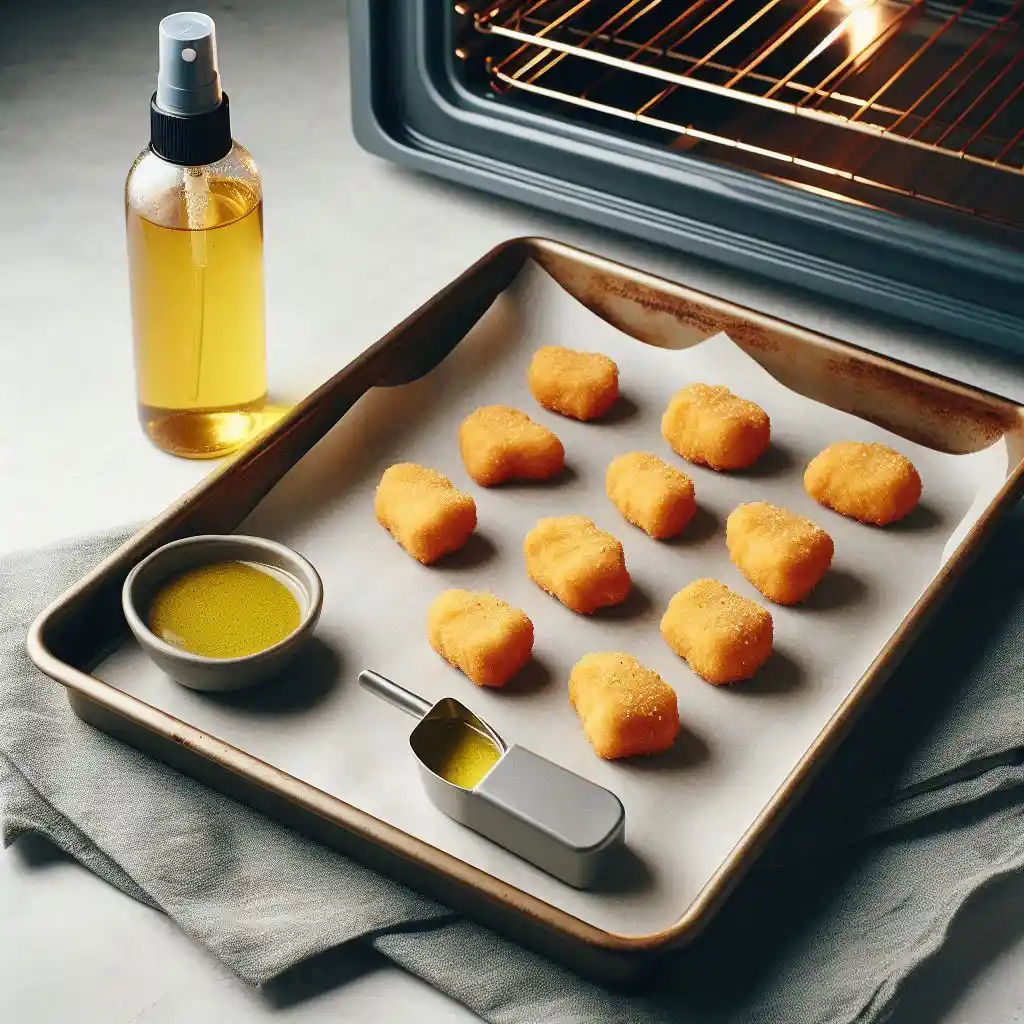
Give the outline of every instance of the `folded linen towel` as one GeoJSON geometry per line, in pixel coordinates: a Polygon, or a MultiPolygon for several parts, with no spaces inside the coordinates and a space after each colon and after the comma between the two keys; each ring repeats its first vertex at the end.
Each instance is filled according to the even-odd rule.
{"type": "Polygon", "coordinates": [[[346,942],[365,942],[493,1022],[744,1024],[837,1024],[883,1020],[891,1011],[901,980],[940,945],[949,923],[967,897],[988,881],[1024,866],[1024,703],[1016,676],[1024,643],[1024,582],[1013,575],[1024,562],[1023,516],[1018,512],[1003,526],[950,605],[941,613],[756,868],[696,945],[665,959],[649,992],[627,995],[606,991],[454,914],[437,904],[289,830],[83,724],[71,712],[60,686],[39,675],[25,655],[24,636],[34,614],[125,538],[125,531],[8,559],[0,567],[0,806],[5,845],[28,832],[39,832],[128,894],[161,910],[244,978],[262,985],[289,971],[316,970],[315,955],[346,942]]]}

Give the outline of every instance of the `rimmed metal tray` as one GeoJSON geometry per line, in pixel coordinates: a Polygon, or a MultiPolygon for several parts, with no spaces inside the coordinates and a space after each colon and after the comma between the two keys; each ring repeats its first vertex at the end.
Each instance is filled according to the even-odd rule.
{"type": "MultiPolygon", "coordinates": [[[[449,905],[606,982],[631,980],[657,952],[690,941],[710,918],[824,759],[892,668],[928,614],[947,593],[996,520],[1024,488],[1024,407],[549,240],[517,239],[499,246],[294,409],[278,424],[141,531],[40,615],[28,636],[29,654],[42,671],[64,685],[79,717],[290,825],[444,901],[449,905]],[[124,673],[143,672],[136,661],[117,661],[126,631],[118,597],[129,569],[158,545],[187,535],[232,531],[259,507],[254,522],[271,524],[296,503],[292,494],[300,462],[322,438],[371,429],[375,419],[364,410],[396,393],[370,390],[419,381],[453,352],[428,406],[457,400],[460,342],[471,339],[531,261],[572,297],[619,331],[658,349],[695,351],[696,344],[725,331],[755,372],[840,413],[858,417],[867,431],[883,428],[935,454],[995,453],[996,480],[979,492],[962,529],[951,534],[937,571],[871,650],[865,670],[837,692],[807,740],[786,749],[785,770],[694,890],[666,919],[645,927],[646,905],[636,904],[637,928],[622,925],[634,911],[626,895],[612,895],[607,913],[504,861],[504,852],[465,847],[464,836],[421,829],[406,813],[416,793],[374,815],[358,787],[316,785],[284,746],[296,728],[266,726],[251,744],[214,705],[190,703],[166,679],[134,684],[124,673]]],[[[457,680],[427,649],[420,679],[399,681],[456,692],[500,729],[502,713],[519,730],[515,738],[530,745],[529,693],[514,708],[457,680]]],[[[565,726],[562,755],[590,774],[615,771],[588,754],[575,726],[565,726]]],[[[403,572],[427,572],[391,546],[379,572],[385,582],[393,563],[397,589],[403,572]]],[[[394,758],[401,758],[404,733],[381,722],[370,726],[376,742],[393,744],[394,758]]],[[[478,571],[472,557],[436,586],[472,586],[478,571]]],[[[391,672],[391,664],[350,664],[328,668],[352,684],[360,667],[391,672]]],[[[671,792],[664,778],[647,782],[615,775],[630,794],[648,785],[658,793],[671,792]]],[[[608,631],[607,650],[627,627],[600,620],[578,628],[608,631]]],[[[387,589],[353,599],[388,614],[387,589]]],[[[341,743],[346,717],[315,723],[316,709],[306,715],[311,729],[336,728],[341,743]]],[[[551,602],[553,609],[530,610],[542,634],[541,617],[572,614],[551,602]]],[[[341,513],[326,503],[306,517],[319,523],[341,513]]],[[[547,489],[538,515],[557,505],[557,489],[547,489]]],[[[545,725],[564,710],[561,701],[544,705],[545,725]]],[[[568,635],[577,625],[565,617],[548,631],[568,635]]],[[[618,428],[563,424],[568,438],[575,429],[613,431],[618,428]]],[[[395,442],[395,460],[416,447],[395,442]]],[[[719,482],[698,479],[698,497],[719,482]]],[[[482,512],[499,515],[489,491],[482,512]]],[[[516,508],[530,504],[529,492],[519,491],[516,508]]],[[[561,680],[546,680],[548,700],[561,680]]],[[[500,351],[500,333],[492,332],[492,351],[500,351]]],[[[552,339],[586,348],[584,339],[552,339]]],[[[819,622],[838,621],[821,608],[819,622]]],[[[406,642],[425,644],[418,630],[406,642]]],[[[844,522],[830,529],[863,529],[844,522]]],[[[520,396],[492,398],[516,404],[520,396]]],[[[333,578],[325,576],[328,603],[333,578]]],[[[640,550],[628,541],[627,557],[640,550]]]]}

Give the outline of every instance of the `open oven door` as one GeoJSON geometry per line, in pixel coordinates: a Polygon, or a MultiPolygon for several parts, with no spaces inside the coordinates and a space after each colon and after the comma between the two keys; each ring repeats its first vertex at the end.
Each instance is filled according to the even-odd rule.
{"type": "MultiPolygon", "coordinates": [[[[893,8],[891,21],[915,24],[909,53],[943,53],[946,71],[930,77],[924,94],[932,108],[945,102],[940,86],[993,50],[1001,56],[989,69],[998,80],[976,104],[965,92],[960,105],[978,119],[989,101],[1011,128],[1009,141],[974,162],[1000,188],[982,191],[1003,205],[979,214],[971,203],[936,200],[912,188],[822,165],[798,139],[773,152],[799,102],[776,100],[797,76],[772,76],[764,50],[802,39],[809,20],[838,5],[827,40],[851,23],[847,6],[884,0],[796,0],[768,0],[780,17],[771,32],[765,27],[739,71],[712,60],[719,78],[700,79],[648,61],[637,75],[635,60],[615,54],[628,40],[597,24],[574,40],[567,20],[522,17],[529,9],[556,8],[559,0],[453,4],[434,0],[349,0],[354,130],[363,148],[401,164],[754,272],[959,336],[1024,352],[1024,170],[1017,166],[1024,154],[1024,70],[1015,8],[1006,0],[977,0],[978,19],[965,19],[966,4],[932,9],[922,1],[893,8]],[[726,74],[752,80],[742,113],[762,134],[736,158],[720,158],[735,140],[735,98],[716,83],[726,74]],[[822,186],[822,175],[831,173],[846,194],[822,186]],[[588,72],[605,92],[579,87],[588,72]],[[636,88],[662,90],[647,102],[636,88]],[[660,96],[673,95],[671,120],[660,96]],[[757,96],[754,116],[748,112],[750,95],[757,96]],[[783,127],[765,133],[772,117],[783,127]],[[540,60],[553,72],[537,75],[540,60]]],[[[899,109],[876,103],[867,117],[832,116],[825,105],[808,115],[817,134],[838,131],[872,150],[900,133],[918,138],[896,138],[898,156],[911,149],[927,181],[940,181],[952,150],[931,143],[944,130],[937,120],[930,136],[921,127],[921,97],[899,109]],[[889,117],[882,130],[869,116],[889,117]]],[[[646,11],[659,5],[594,0],[594,11],[646,11]]],[[[732,6],[724,0],[696,0],[695,4],[667,6],[675,12],[732,6]]],[[[739,0],[749,23],[762,9],[739,0]]],[[[684,53],[690,69],[710,63],[684,53]]],[[[577,2],[558,8],[570,12],[590,5],[577,2]]],[[[852,110],[851,96],[832,90],[852,110]]],[[[892,166],[885,151],[877,164],[892,166]]],[[[632,45],[646,55],[656,48],[632,45]]]]}

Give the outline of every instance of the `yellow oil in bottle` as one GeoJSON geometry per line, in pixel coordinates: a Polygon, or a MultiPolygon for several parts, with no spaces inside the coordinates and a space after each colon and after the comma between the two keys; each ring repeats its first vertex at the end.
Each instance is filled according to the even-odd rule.
{"type": "Polygon", "coordinates": [[[203,169],[187,169],[184,189],[170,212],[164,207],[159,224],[128,204],[127,233],[139,416],[145,432],[161,449],[186,457],[205,458],[224,454],[248,439],[260,428],[266,393],[262,200],[259,188],[248,181],[211,175],[203,169]]]}

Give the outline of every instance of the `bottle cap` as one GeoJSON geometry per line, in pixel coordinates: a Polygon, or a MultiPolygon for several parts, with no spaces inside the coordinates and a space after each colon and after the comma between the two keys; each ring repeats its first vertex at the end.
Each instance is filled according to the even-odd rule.
{"type": "Polygon", "coordinates": [[[207,15],[195,12],[181,12],[165,17],[159,24],[159,71],[156,91],[151,100],[151,148],[160,157],[170,162],[187,166],[201,166],[218,161],[229,153],[232,145],[228,96],[222,91],[218,66],[214,21],[207,15]]]}
{"type": "Polygon", "coordinates": [[[165,17],[159,24],[159,70],[155,104],[164,112],[184,116],[195,116],[215,109],[221,103],[221,88],[217,57],[215,25],[209,15],[193,12],[181,12],[165,17]]]}

